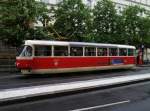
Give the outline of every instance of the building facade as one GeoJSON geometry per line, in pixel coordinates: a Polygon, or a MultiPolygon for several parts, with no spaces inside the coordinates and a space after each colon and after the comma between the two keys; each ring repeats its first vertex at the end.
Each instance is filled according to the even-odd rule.
{"type": "MultiPolygon", "coordinates": [[[[116,5],[118,9],[121,9],[127,6],[136,5],[138,5],[148,10],[150,10],[150,0],[112,0],[112,3],[113,1],[116,5]]],[[[53,5],[58,4],[56,3],[63,1],[61,0],[39,0],[37,1],[45,2],[45,3],[53,5]]],[[[91,7],[93,7],[96,3],[96,2],[100,0],[83,0],[83,2],[91,7]]]]}
{"type": "Polygon", "coordinates": [[[112,0],[116,5],[117,8],[121,10],[127,6],[132,6],[137,5],[141,7],[145,8],[145,9],[150,11],[150,0],[112,0]]]}

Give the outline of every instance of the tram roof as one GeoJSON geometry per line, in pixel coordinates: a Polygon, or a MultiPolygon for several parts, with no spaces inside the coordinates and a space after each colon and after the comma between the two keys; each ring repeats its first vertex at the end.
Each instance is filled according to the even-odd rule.
{"type": "Polygon", "coordinates": [[[69,46],[67,45],[74,46],[90,46],[105,47],[112,47],[116,48],[114,47],[123,48],[130,48],[135,49],[135,46],[126,45],[114,44],[110,44],[96,43],[81,42],[74,42],[60,41],[56,41],[42,40],[26,40],[25,43],[25,45],[52,45],[65,46],[69,46]]]}

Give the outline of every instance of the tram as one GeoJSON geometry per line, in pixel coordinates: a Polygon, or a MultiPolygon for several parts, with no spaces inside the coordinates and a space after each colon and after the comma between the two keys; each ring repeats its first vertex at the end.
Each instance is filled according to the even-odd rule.
{"type": "Polygon", "coordinates": [[[135,67],[136,63],[135,51],[136,47],[128,45],[108,44],[95,43],[77,42],[56,41],[52,41],[34,40],[26,40],[22,51],[19,56],[16,57],[16,67],[21,70],[22,74],[45,74],[56,73],[73,72],[82,71],[103,70],[112,69],[125,68],[131,68],[135,67]]]}

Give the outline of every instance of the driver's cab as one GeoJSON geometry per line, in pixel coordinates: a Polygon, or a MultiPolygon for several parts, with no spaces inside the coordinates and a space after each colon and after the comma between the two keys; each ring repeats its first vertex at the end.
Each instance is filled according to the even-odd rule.
{"type": "Polygon", "coordinates": [[[33,52],[33,46],[31,45],[24,45],[21,49],[20,47],[20,51],[18,52],[20,52],[18,56],[16,58],[16,67],[19,69],[25,69],[30,70],[32,68],[32,64],[33,52]]]}
{"type": "Polygon", "coordinates": [[[26,45],[25,45],[22,50],[19,56],[17,57],[32,57],[33,55],[33,50],[32,46],[26,45]]]}

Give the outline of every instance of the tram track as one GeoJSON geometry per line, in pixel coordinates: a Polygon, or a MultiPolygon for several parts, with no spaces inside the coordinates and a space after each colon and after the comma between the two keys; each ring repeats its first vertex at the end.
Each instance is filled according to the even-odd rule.
{"type": "Polygon", "coordinates": [[[150,70],[149,68],[137,68],[133,70],[119,70],[101,71],[100,73],[98,72],[83,72],[83,74],[79,73],[79,74],[74,73],[72,74],[64,74],[46,75],[41,75],[27,76],[16,74],[8,76],[4,76],[0,77],[0,90],[7,89],[23,87],[34,86],[50,84],[64,83],[76,81],[80,81],[96,79],[103,78],[119,76],[126,75],[142,74],[149,72],[150,70]]]}

